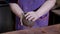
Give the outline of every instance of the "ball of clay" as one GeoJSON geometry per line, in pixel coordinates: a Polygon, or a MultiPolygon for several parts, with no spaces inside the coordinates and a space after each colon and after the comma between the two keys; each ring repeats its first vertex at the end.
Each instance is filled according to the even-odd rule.
{"type": "Polygon", "coordinates": [[[23,20],[22,18],[23,25],[31,27],[34,25],[34,22],[27,20],[25,16],[23,14],[23,20]]]}

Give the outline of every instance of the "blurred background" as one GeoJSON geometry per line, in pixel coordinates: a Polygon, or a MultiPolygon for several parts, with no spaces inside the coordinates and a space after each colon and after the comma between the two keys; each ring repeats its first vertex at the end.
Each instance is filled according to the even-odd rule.
{"type": "Polygon", "coordinates": [[[50,12],[49,21],[49,25],[59,24],[60,22],[60,0],[57,0],[55,5],[50,12]]]}

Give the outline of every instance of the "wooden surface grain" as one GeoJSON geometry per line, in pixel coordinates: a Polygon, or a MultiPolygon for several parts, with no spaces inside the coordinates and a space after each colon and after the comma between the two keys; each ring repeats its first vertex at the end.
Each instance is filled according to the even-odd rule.
{"type": "Polygon", "coordinates": [[[60,24],[58,24],[56,25],[48,26],[48,27],[36,28],[35,29],[33,28],[25,30],[13,31],[13,32],[1,33],[4,34],[60,34],[60,24]]]}

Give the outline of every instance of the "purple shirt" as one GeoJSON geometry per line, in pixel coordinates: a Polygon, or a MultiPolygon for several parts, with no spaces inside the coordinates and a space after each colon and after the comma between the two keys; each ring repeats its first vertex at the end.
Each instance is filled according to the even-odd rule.
{"type": "MultiPolygon", "coordinates": [[[[19,5],[26,14],[27,12],[35,10],[39,8],[43,5],[46,0],[18,0],[18,3],[19,5]]],[[[39,18],[41,19],[36,20],[34,26],[31,28],[43,27],[48,26],[48,14],[45,15],[41,17],[39,18]],[[44,17],[44,18],[43,19],[43,17],[44,17]]],[[[22,29],[27,29],[27,27],[19,25],[18,25],[17,29],[20,29],[22,26],[22,29]]]]}
{"type": "MultiPolygon", "coordinates": [[[[26,13],[30,11],[38,10],[45,2],[47,0],[18,0],[18,4],[22,9],[22,10],[26,13]]],[[[49,13],[46,14],[41,17],[39,18],[41,19],[36,20],[34,26],[31,28],[35,28],[48,26],[48,21],[49,13]]],[[[20,21],[18,17],[16,17],[16,29],[19,30],[27,29],[27,27],[23,26],[20,25],[20,21]]]]}

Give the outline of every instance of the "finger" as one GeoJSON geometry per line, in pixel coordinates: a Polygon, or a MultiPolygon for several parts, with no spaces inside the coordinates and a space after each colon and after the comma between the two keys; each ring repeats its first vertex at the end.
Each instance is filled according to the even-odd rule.
{"type": "Polygon", "coordinates": [[[27,20],[31,21],[34,17],[31,17],[27,20]]]}
{"type": "Polygon", "coordinates": [[[26,15],[25,13],[25,17],[27,17],[29,14],[30,16],[29,11],[26,15]]]}
{"type": "Polygon", "coordinates": [[[25,18],[28,19],[32,16],[29,15],[25,18]]]}
{"type": "Polygon", "coordinates": [[[36,21],[38,19],[36,18],[35,18],[31,21],[36,21]]]}

